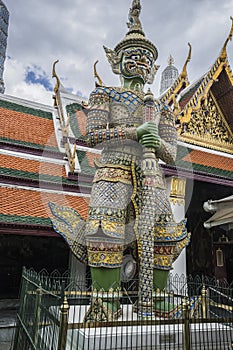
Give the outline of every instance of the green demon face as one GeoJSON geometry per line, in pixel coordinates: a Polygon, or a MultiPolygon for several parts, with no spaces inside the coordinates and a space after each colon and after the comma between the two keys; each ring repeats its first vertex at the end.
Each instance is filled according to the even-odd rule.
{"type": "Polygon", "coordinates": [[[125,78],[130,79],[137,78],[142,80],[144,84],[148,81],[151,75],[152,67],[153,67],[154,59],[152,53],[146,49],[140,48],[131,48],[123,51],[123,53],[120,66],[120,74],[125,78]]]}

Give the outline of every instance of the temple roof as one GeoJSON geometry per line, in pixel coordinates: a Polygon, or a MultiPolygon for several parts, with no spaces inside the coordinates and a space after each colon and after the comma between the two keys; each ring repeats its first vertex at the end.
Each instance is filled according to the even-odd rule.
{"type": "Polygon", "coordinates": [[[198,147],[191,148],[187,143],[186,146],[183,144],[178,146],[178,150],[176,162],[176,167],[179,169],[187,170],[191,173],[189,177],[192,177],[198,179],[205,179],[211,178],[211,182],[226,184],[233,186],[233,157],[227,154],[222,153],[218,152],[211,152],[207,149],[198,147]]]}
{"type": "Polygon", "coordinates": [[[233,106],[232,102],[233,96],[233,75],[228,61],[226,48],[229,41],[231,40],[233,32],[233,18],[231,17],[232,24],[229,35],[225,41],[221,51],[214,63],[207,72],[191,84],[184,83],[184,76],[187,82],[187,76],[186,67],[191,55],[191,51],[184,65],[184,74],[181,74],[168,91],[161,98],[162,101],[171,105],[175,113],[179,134],[179,139],[186,143],[200,146],[233,154],[233,106]]]}
{"type": "Polygon", "coordinates": [[[194,95],[195,93],[202,83],[204,79],[205,75],[204,75],[188,86],[180,93],[179,104],[180,108],[181,106],[182,111],[183,109],[191,99],[194,95]]]}
{"type": "Polygon", "coordinates": [[[0,149],[0,177],[6,176],[21,179],[36,180],[39,182],[43,181],[47,181],[59,183],[63,183],[72,184],[67,178],[65,167],[65,163],[61,161],[59,165],[55,159],[47,159],[43,157],[32,159],[29,155],[20,153],[19,156],[16,152],[14,153],[4,152],[2,155],[0,149]]]}
{"type": "Polygon", "coordinates": [[[219,74],[218,79],[219,83],[217,85],[216,83],[212,85],[211,90],[214,96],[216,101],[221,109],[224,116],[232,132],[233,132],[233,102],[232,104],[233,98],[233,79],[229,79],[229,77],[226,71],[226,69],[223,69],[221,73],[219,74]]]}
{"type": "Polygon", "coordinates": [[[25,234],[30,230],[31,234],[44,234],[49,235],[53,234],[48,203],[53,202],[59,205],[66,203],[80,214],[84,218],[86,218],[94,164],[92,152],[86,152],[84,147],[76,150],[84,171],[76,175],[69,172],[68,162],[65,156],[65,151],[61,144],[64,137],[59,138],[53,108],[2,94],[0,98],[0,120],[2,126],[0,132],[0,232],[5,233],[15,232],[16,227],[25,234]]]}
{"type": "MultiPolygon", "coordinates": [[[[202,103],[207,99],[208,93],[212,92],[216,98],[217,103],[222,99],[221,103],[224,108],[227,102],[227,107],[231,107],[229,102],[233,96],[232,93],[233,78],[232,74],[227,58],[223,62],[218,56],[218,58],[212,67],[201,77],[181,92],[178,102],[182,112],[183,112],[187,115],[182,116],[181,119],[183,118],[187,123],[191,117],[191,110],[196,111],[200,108],[202,103]]],[[[226,114],[230,115],[228,108],[226,114]]]]}
{"type": "Polygon", "coordinates": [[[232,104],[233,94],[233,79],[230,67],[226,61],[222,62],[219,58],[210,70],[203,76],[194,83],[186,88],[180,95],[179,104],[179,112],[176,114],[180,124],[179,133],[179,137],[182,141],[233,154],[233,108],[232,104]]]}
{"type": "Polygon", "coordinates": [[[70,126],[73,133],[76,139],[80,141],[84,141],[85,140],[86,122],[86,116],[82,109],[81,105],[77,103],[71,103],[66,106],[66,111],[67,113],[70,117],[70,126]]]}
{"type": "Polygon", "coordinates": [[[54,151],[58,151],[58,147],[54,131],[52,113],[45,110],[28,107],[21,104],[13,103],[3,99],[0,99],[0,119],[1,125],[0,132],[1,142],[4,141],[10,144],[21,145],[33,148],[41,149],[45,147],[49,150],[54,151]]]}
{"type": "Polygon", "coordinates": [[[30,189],[15,187],[0,187],[0,218],[1,224],[10,223],[15,224],[40,225],[52,227],[50,220],[51,213],[47,203],[52,202],[58,205],[66,205],[74,209],[86,220],[87,214],[87,209],[90,198],[81,196],[68,194],[58,194],[54,192],[38,191],[34,189],[30,189]]]}

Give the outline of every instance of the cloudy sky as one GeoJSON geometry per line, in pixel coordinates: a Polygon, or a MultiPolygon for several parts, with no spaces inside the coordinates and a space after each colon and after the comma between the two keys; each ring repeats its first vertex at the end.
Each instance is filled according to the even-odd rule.
{"type": "MultiPolygon", "coordinates": [[[[53,62],[58,58],[57,71],[62,83],[68,91],[87,97],[94,86],[93,67],[94,61],[99,60],[97,68],[99,74],[106,85],[119,85],[119,78],[113,75],[104,53],[103,45],[112,48],[123,38],[127,31],[128,12],[131,5],[131,0],[28,0],[3,0],[10,13],[7,53],[4,76],[5,85],[7,94],[47,104],[52,105],[52,93],[55,82],[51,75],[53,62]]],[[[140,18],[147,37],[157,46],[159,54],[157,62],[160,66],[152,91],[158,96],[161,71],[166,67],[169,54],[174,57],[176,67],[180,70],[184,64],[188,51],[188,41],[192,44],[192,59],[188,66],[188,74],[191,82],[207,71],[217,57],[229,33],[231,25],[230,16],[233,16],[233,0],[141,0],[142,10],[140,18]]],[[[228,57],[233,69],[233,41],[228,44],[228,57]]]]}

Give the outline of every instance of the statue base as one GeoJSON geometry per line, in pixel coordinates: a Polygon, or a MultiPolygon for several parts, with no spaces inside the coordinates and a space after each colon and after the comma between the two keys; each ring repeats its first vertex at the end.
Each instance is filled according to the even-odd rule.
{"type": "Polygon", "coordinates": [[[181,301],[175,305],[170,302],[169,297],[166,293],[161,293],[153,296],[153,300],[147,303],[145,303],[138,301],[133,305],[133,312],[137,313],[140,319],[153,319],[157,318],[168,319],[174,318],[181,310],[181,301]]]}
{"type": "Polygon", "coordinates": [[[169,319],[174,318],[174,317],[180,309],[180,306],[176,306],[164,300],[165,301],[156,301],[154,304],[154,312],[155,316],[164,319],[169,319]]]}
{"type": "Polygon", "coordinates": [[[122,313],[119,301],[105,301],[100,298],[94,298],[92,301],[88,311],[87,312],[84,318],[84,322],[110,322],[116,320],[120,317],[122,313]]]}
{"type": "Polygon", "coordinates": [[[133,312],[137,314],[139,318],[143,320],[155,319],[154,308],[153,302],[149,302],[145,303],[138,301],[133,306],[133,312]]]}
{"type": "MultiPolygon", "coordinates": [[[[158,324],[152,324],[149,320],[148,323],[139,321],[138,315],[133,312],[132,305],[122,305],[122,316],[117,320],[116,324],[107,322],[90,324],[88,327],[82,322],[87,311],[87,305],[71,305],[69,312],[69,325],[76,324],[75,328],[68,329],[67,336],[66,349],[74,350],[78,349],[87,350],[96,350],[117,349],[122,350],[137,349],[150,350],[148,349],[161,350],[170,349],[183,350],[185,345],[184,342],[184,323],[164,323],[161,319],[158,324]],[[76,327],[79,323],[79,328],[76,327]]],[[[213,350],[227,349],[231,339],[232,329],[226,325],[207,323],[198,323],[190,323],[190,338],[198,349],[202,347],[209,348],[210,344],[213,350]],[[225,340],[223,340],[223,334],[225,334],[225,340]],[[215,331],[213,333],[213,327],[215,327],[215,331]]]]}

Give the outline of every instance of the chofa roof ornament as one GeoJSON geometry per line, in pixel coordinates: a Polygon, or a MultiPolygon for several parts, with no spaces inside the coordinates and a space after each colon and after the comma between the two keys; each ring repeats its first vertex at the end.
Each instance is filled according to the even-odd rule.
{"type": "MultiPolygon", "coordinates": [[[[120,74],[119,67],[122,55],[124,50],[141,47],[140,48],[148,50],[152,54],[154,62],[158,56],[158,52],[156,47],[150,40],[145,37],[139,17],[141,11],[141,7],[140,0],[133,0],[132,5],[129,11],[128,20],[127,25],[129,29],[124,38],[115,46],[114,51],[104,46],[105,51],[110,64],[111,64],[113,72],[116,74],[120,74]]],[[[157,70],[158,66],[154,66],[154,74],[157,70]]]]}
{"type": "Polygon", "coordinates": [[[222,61],[226,60],[227,56],[226,48],[228,43],[228,42],[232,40],[233,32],[233,18],[231,15],[230,18],[232,22],[230,32],[224,44],[220,54],[220,58],[222,61]]]}

